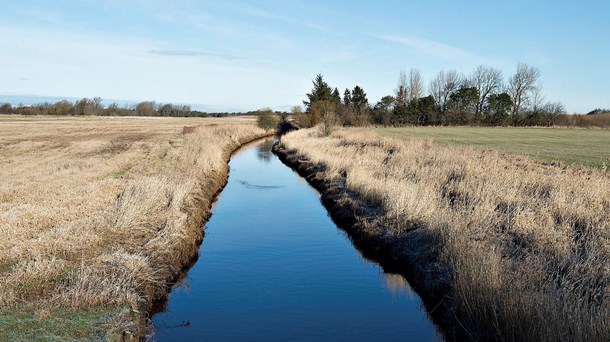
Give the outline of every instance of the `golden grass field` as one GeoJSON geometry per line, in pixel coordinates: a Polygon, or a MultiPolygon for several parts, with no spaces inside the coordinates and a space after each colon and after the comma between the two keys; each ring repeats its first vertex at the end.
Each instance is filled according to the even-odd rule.
{"type": "Polygon", "coordinates": [[[409,255],[418,272],[419,282],[431,291],[448,286],[443,299],[452,302],[452,309],[445,313],[459,323],[464,335],[474,340],[533,341],[601,341],[610,338],[610,178],[601,171],[546,164],[530,157],[507,154],[494,150],[447,144],[435,144],[430,139],[412,138],[395,139],[356,129],[342,129],[325,138],[317,129],[295,131],[282,137],[281,142],[286,150],[296,151],[298,159],[324,166],[318,177],[345,189],[345,193],[364,208],[379,208],[373,218],[365,211],[358,217],[367,233],[404,244],[401,254],[409,255]]]}
{"type": "Polygon", "coordinates": [[[40,336],[74,339],[114,338],[126,331],[136,335],[141,334],[142,322],[153,300],[165,296],[171,281],[197,252],[197,246],[202,238],[202,222],[207,216],[214,196],[225,183],[228,171],[227,163],[230,153],[244,143],[267,134],[246,118],[220,119],[176,118],[45,117],[0,116],[0,259],[0,341],[40,336]]]}

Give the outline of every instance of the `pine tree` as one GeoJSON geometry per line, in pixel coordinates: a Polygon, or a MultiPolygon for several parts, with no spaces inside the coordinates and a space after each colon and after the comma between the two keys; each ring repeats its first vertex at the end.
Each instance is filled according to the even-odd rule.
{"type": "Polygon", "coordinates": [[[332,95],[332,101],[336,104],[340,104],[341,102],[341,97],[338,89],[335,87],[333,92],[332,95]]]}
{"type": "Polygon", "coordinates": [[[318,74],[312,82],[313,86],[311,93],[307,94],[308,101],[303,101],[303,103],[306,107],[307,112],[309,112],[313,103],[317,101],[321,101],[326,100],[332,101],[333,99],[332,89],[329,86],[324,80],[322,74],[318,74]]]}
{"type": "Polygon", "coordinates": [[[344,92],[343,101],[344,105],[349,106],[350,106],[352,101],[351,97],[351,93],[349,89],[347,87],[344,92]]]}
{"type": "Polygon", "coordinates": [[[362,88],[357,85],[356,85],[352,91],[351,98],[352,105],[354,108],[356,112],[360,114],[365,112],[368,108],[368,100],[366,96],[366,94],[362,88]]]}

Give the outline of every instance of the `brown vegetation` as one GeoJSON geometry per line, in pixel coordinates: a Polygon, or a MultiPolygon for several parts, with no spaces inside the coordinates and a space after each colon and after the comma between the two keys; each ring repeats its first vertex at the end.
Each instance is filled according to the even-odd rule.
{"type": "Polygon", "coordinates": [[[346,209],[355,218],[353,238],[395,261],[409,265],[419,291],[438,315],[440,310],[449,337],[478,340],[535,341],[602,341],[610,338],[610,178],[600,173],[546,164],[524,157],[505,155],[495,151],[455,146],[438,146],[427,140],[396,140],[342,129],[325,138],[314,130],[302,130],[283,136],[277,152],[323,192],[323,200],[334,214],[345,220],[346,209]]]}
{"type": "Polygon", "coordinates": [[[591,127],[606,128],[610,128],[610,112],[603,112],[598,114],[582,115],[562,115],[558,117],[556,124],[560,126],[579,127],[591,127]]]}
{"type": "MultiPolygon", "coordinates": [[[[213,198],[226,182],[229,154],[243,143],[267,135],[264,131],[241,119],[183,119],[31,118],[9,116],[0,118],[0,268],[0,309],[31,303],[45,311],[55,307],[84,308],[98,306],[129,306],[141,318],[149,308],[152,300],[165,296],[172,280],[195,255],[203,234],[202,223],[207,218],[213,198]]],[[[131,322],[117,322],[128,329],[131,322]]]]}

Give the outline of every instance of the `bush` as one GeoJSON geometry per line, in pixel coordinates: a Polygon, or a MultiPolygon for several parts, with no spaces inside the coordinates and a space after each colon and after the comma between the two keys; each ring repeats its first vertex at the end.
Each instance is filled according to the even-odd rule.
{"type": "Polygon", "coordinates": [[[276,129],[279,123],[280,119],[271,109],[267,108],[258,111],[257,118],[257,122],[258,126],[262,128],[266,131],[269,131],[273,129],[276,129]]]}

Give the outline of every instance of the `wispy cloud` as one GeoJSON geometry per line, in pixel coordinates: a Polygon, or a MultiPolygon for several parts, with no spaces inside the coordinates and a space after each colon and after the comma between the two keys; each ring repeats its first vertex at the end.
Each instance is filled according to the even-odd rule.
{"type": "Polygon", "coordinates": [[[286,22],[303,26],[311,28],[318,30],[324,30],[324,27],[311,22],[294,17],[253,8],[245,7],[234,7],[234,9],[243,13],[262,18],[274,19],[286,22]]]}
{"type": "Polygon", "coordinates": [[[155,55],[167,56],[186,57],[197,57],[197,56],[214,58],[231,61],[235,60],[239,60],[243,59],[242,57],[233,55],[218,53],[202,51],[194,50],[166,49],[155,49],[153,50],[148,50],[147,53],[155,55]]]}
{"type": "Polygon", "coordinates": [[[427,55],[432,57],[455,62],[474,64],[498,64],[498,61],[487,58],[458,47],[444,43],[435,41],[412,36],[400,35],[402,36],[392,35],[368,35],[374,38],[393,43],[399,44],[410,48],[419,53],[427,55]]]}

